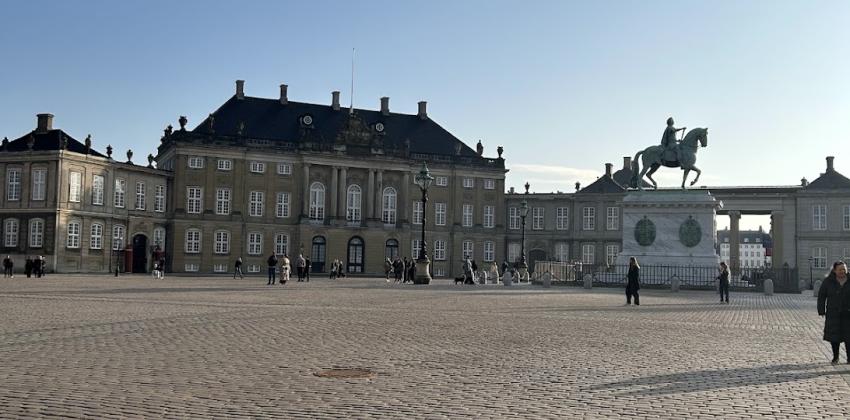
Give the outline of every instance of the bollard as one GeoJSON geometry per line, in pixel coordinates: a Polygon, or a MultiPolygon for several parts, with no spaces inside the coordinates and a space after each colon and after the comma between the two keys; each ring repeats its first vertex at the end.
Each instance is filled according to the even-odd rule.
{"type": "Polygon", "coordinates": [[[547,272],[545,272],[542,276],[542,284],[544,288],[548,288],[551,287],[551,273],[547,272]]]}
{"type": "Polygon", "coordinates": [[[677,276],[673,275],[670,279],[671,289],[672,292],[679,292],[680,288],[680,280],[677,276]]]}
{"type": "Polygon", "coordinates": [[[764,294],[768,296],[772,296],[774,293],[774,284],[772,279],[766,279],[763,284],[764,290],[764,294]]]}
{"type": "Polygon", "coordinates": [[[583,276],[584,288],[587,289],[591,289],[592,287],[592,283],[593,279],[591,274],[586,274],[583,276]]]}
{"type": "Polygon", "coordinates": [[[817,298],[818,296],[819,291],[822,284],[822,280],[816,280],[813,285],[813,297],[817,298]]]}
{"type": "Polygon", "coordinates": [[[509,271],[508,271],[504,274],[503,278],[503,282],[504,286],[508,287],[512,285],[513,280],[513,276],[511,272],[509,271]]]}

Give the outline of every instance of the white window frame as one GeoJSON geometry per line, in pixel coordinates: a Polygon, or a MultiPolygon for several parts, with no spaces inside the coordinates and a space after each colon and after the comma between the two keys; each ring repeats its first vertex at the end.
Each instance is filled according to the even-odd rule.
{"type": "Polygon", "coordinates": [[[415,259],[419,258],[420,251],[421,249],[420,244],[420,240],[418,239],[412,239],[411,242],[411,255],[413,259],[415,259]]]}
{"type": "Polygon", "coordinates": [[[325,188],[323,184],[319,182],[313,182],[310,187],[309,198],[309,220],[319,221],[324,220],[325,214],[325,188]]]}
{"type": "Polygon", "coordinates": [[[184,253],[189,254],[199,254],[201,249],[202,233],[200,229],[194,228],[190,228],[185,231],[184,249],[184,253]]]}
{"type": "Polygon", "coordinates": [[[508,228],[511,230],[520,230],[520,213],[518,207],[509,207],[508,212],[509,217],[508,224],[508,228]]]}
{"type": "Polygon", "coordinates": [[[847,231],[850,230],[850,205],[847,205],[843,207],[843,230],[847,231]]]}
{"type": "Polygon", "coordinates": [[[821,231],[827,230],[827,205],[823,204],[816,204],[812,206],[812,230],[821,231]]]}
{"type": "Polygon", "coordinates": [[[606,230],[619,230],[619,207],[607,207],[606,212],[606,230]]]}
{"type": "Polygon", "coordinates": [[[508,257],[507,255],[508,262],[512,265],[518,262],[520,258],[521,250],[521,244],[517,242],[513,242],[508,244],[508,257]]]}
{"type": "Polygon", "coordinates": [[[184,265],[184,271],[187,272],[198,272],[200,268],[198,263],[187,263],[185,264],[184,265]]]}
{"type": "Polygon", "coordinates": [[[434,241],[434,250],[433,254],[434,260],[441,261],[446,260],[446,241],[438,239],[434,241]]]}
{"type": "Polygon", "coordinates": [[[555,246],[555,257],[556,261],[561,262],[569,262],[569,244],[566,242],[558,242],[555,246]]]}
{"type": "Polygon", "coordinates": [[[569,207],[557,207],[556,210],[556,230],[569,230],[569,207]]]}
{"type": "Polygon", "coordinates": [[[260,174],[265,173],[266,167],[266,166],[265,162],[253,161],[251,161],[249,166],[251,174],[252,173],[256,173],[260,174]]]}
{"type": "Polygon", "coordinates": [[[435,226],[445,226],[447,221],[447,204],[438,202],[439,203],[435,203],[435,226]]]}
{"type": "Polygon", "coordinates": [[[165,228],[161,227],[155,227],[153,231],[153,242],[154,246],[159,245],[161,250],[164,250],[165,246],[165,238],[166,232],[165,228]]]}
{"type": "Polygon", "coordinates": [[[581,260],[582,264],[591,264],[589,265],[595,264],[595,252],[596,248],[595,244],[582,244],[582,254],[581,260]]]}
{"type": "Polygon", "coordinates": [[[135,210],[146,210],[146,187],[145,182],[141,181],[137,181],[136,186],[136,197],[135,210]]]}
{"type": "Polygon", "coordinates": [[[464,240],[462,243],[462,258],[464,259],[468,258],[470,259],[474,259],[474,242],[470,240],[464,240]]]}
{"type": "Polygon", "coordinates": [[[495,206],[491,205],[485,205],[483,208],[483,228],[495,228],[495,206]]]}
{"type": "Polygon", "coordinates": [[[385,187],[382,193],[382,222],[385,224],[395,224],[397,221],[397,210],[398,194],[395,188],[391,187],[385,187]]]}
{"type": "Polygon", "coordinates": [[[114,201],[113,203],[115,208],[125,208],[126,192],[126,180],[122,178],[116,178],[114,184],[114,201]]]}
{"type": "Polygon", "coordinates": [[[263,254],[263,236],[261,232],[253,232],[248,232],[247,253],[250,255],[258,256],[263,254]]]}
{"type": "Polygon", "coordinates": [[[203,210],[203,188],[199,186],[187,186],[187,193],[186,197],[187,201],[186,210],[187,214],[201,214],[203,210]]]}
{"type": "Polygon", "coordinates": [[[493,179],[484,179],[483,188],[486,190],[494,190],[495,188],[495,180],[493,179]]]}
{"type": "Polygon", "coordinates": [[[40,168],[32,169],[32,186],[31,199],[34,201],[42,201],[46,199],[46,191],[47,173],[47,169],[40,168]]]}
{"type": "Polygon", "coordinates": [[[103,237],[104,225],[101,223],[92,223],[90,227],[90,241],[89,248],[93,250],[103,250],[103,237]]]}
{"type": "Polygon", "coordinates": [[[812,262],[812,268],[822,270],[827,268],[827,260],[828,256],[827,252],[827,248],[822,246],[812,247],[811,254],[813,259],[812,262]]]}
{"type": "Polygon", "coordinates": [[[7,171],[7,191],[6,197],[7,201],[19,201],[21,198],[21,179],[22,168],[8,168],[7,171]]]}
{"type": "Polygon", "coordinates": [[[224,273],[228,272],[228,265],[226,264],[214,264],[213,267],[213,272],[216,273],[224,273]]]}
{"type": "Polygon", "coordinates": [[[125,249],[127,244],[126,244],[125,240],[126,234],[126,229],[124,225],[118,224],[114,224],[112,232],[112,251],[120,250],[119,245],[125,249]]]}
{"type": "Polygon", "coordinates": [[[423,220],[423,212],[422,201],[414,201],[413,204],[412,220],[412,224],[421,225],[423,220]]]}
{"type": "Polygon", "coordinates": [[[102,175],[95,174],[97,175],[93,175],[92,188],[92,205],[97,205],[101,206],[104,205],[105,187],[105,177],[102,175]]]}
{"type": "Polygon", "coordinates": [[[230,188],[217,188],[216,191],[216,211],[215,209],[217,215],[229,215],[231,212],[231,208],[232,192],[230,188]]]}
{"type": "Polygon", "coordinates": [[[495,242],[491,241],[484,241],[483,258],[483,262],[491,262],[495,261],[495,242]]]}
{"type": "Polygon", "coordinates": [[[222,171],[232,171],[233,165],[233,161],[230,159],[218,159],[217,162],[217,170],[222,171]]]}
{"type": "Polygon", "coordinates": [[[250,191],[249,196],[249,216],[254,217],[262,217],[264,208],[264,192],[260,191],[250,191]]]}
{"type": "Polygon", "coordinates": [[[44,219],[38,218],[33,218],[28,221],[29,227],[29,234],[28,247],[33,248],[43,248],[44,228],[45,224],[44,219]]]}
{"type": "Polygon", "coordinates": [[[200,156],[188,156],[187,163],[188,168],[193,169],[203,169],[204,167],[204,158],[200,156]]]}
{"type": "Polygon", "coordinates": [[[615,244],[607,244],[605,248],[606,256],[606,264],[611,265],[615,265],[616,263],[617,257],[619,253],[619,246],[615,244]]]}
{"type": "Polygon", "coordinates": [[[448,177],[446,176],[436,176],[435,179],[435,185],[441,187],[446,187],[448,184],[448,177]]]}
{"type": "Polygon", "coordinates": [[[356,223],[362,221],[362,190],[360,186],[356,184],[350,184],[346,191],[346,221],[356,223]]]}
{"type": "Polygon", "coordinates": [[[276,218],[286,218],[290,217],[290,194],[287,192],[278,192],[276,196],[276,218]]]}
{"type": "Polygon", "coordinates": [[[77,171],[70,171],[69,176],[69,192],[68,201],[78,203],[81,201],[82,195],[82,173],[77,171]]]}
{"type": "Polygon", "coordinates": [[[472,227],[474,222],[473,217],[474,208],[472,204],[462,204],[462,227],[472,227]]]}
{"type": "Polygon", "coordinates": [[[533,207],[532,210],[532,230],[543,230],[545,227],[545,207],[533,207]]]}
{"type": "Polygon", "coordinates": [[[155,192],[154,211],[161,213],[166,211],[166,185],[155,185],[155,192]]]}
{"type": "Polygon", "coordinates": [[[463,181],[463,188],[468,188],[466,189],[474,188],[474,178],[470,177],[464,177],[462,183],[463,181]]]}
{"type": "MultiPolygon", "coordinates": [[[[76,249],[80,248],[81,235],[81,231],[82,221],[75,220],[68,223],[67,228],[67,233],[66,248],[72,249],[76,249]]],[[[6,247],[10,246],[8,242],[8,235],[6,241],[6,247]]]]}
{"type": "Polygon", "coordinates": [[[292,173],[292,164],[288,162],[282,162],[277,164],[277,174],[280,175],[291,175],[292,173]]]}
{"type": "Polygon", "coordinates": [[[288,250],[289,238],[286,233],[276,233],[274,239],[274,251],[276,255],[288,255],[288,250]]]}
{"type": "Polygon", "coordinates": [[[596,207],[583,207],[582,212],[582,230],[587,231],[591,231],[595,230],[595,213],[596,207]]]}
{"type": "Polygon", "coordinates": [[[230,232],[226,230],[217,230],[214,234],[214,254],[221,255],[229,254],[230,250],[230,232]]]}

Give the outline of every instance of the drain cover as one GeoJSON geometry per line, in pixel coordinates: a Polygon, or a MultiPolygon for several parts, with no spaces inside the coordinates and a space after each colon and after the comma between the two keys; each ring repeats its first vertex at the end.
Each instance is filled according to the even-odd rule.
{"type": "Polygon", "coordinates": [[[372,378],[376,376],[375,372],[366,369],[352,368],[335,368],[331,369],[326,369],[314,373],[315,376],[319,377],[344,379],[357,378],[372,378]]]}

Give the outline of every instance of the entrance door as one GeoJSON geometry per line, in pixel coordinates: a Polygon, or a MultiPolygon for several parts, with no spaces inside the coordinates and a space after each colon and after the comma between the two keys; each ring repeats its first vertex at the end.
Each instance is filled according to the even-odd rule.
{"type": "Polygon", "coordinates": [[[311,256],[311,271],[314,272],[320,273],[325,271],[326,239],[321,236],[317,236],[312,239],[311,256]]]}
{"type": "Polygon", "coordinates": [[[364,263],[363,259],[364,247],[364,241],[359,237],[352,237],[348,244],[348,252],[347,273],[363,273],[364,263]]]}
{"type": "Polygon", "coordinates": [[[538,249],[534,249],[529,252],[528,262],[528,266],[529,272],[534,272],[535,262],[540,261],[546,261],[546,251],[538,249]]]}
{"type": "Polygon", "coordinates": [[[385,257],[390,259],[390,261],[394,261],[395,258],[399,256],[399,242],[395,239],[390,239],[386,241],[385,250],[385,257]]]}
{"type": "Polygon", "coordinates": [[[141,233],[133,237],[133,252],[132,273],[147,273],[147,237],[141,233]]]}

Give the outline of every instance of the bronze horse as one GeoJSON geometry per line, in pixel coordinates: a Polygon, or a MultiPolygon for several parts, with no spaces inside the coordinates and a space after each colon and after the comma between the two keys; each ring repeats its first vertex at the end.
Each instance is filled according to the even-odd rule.
{"type": "Polygon", "coordinates": [[[651,146],[637,153],[633,159],[632,168],[633,175],[629,186],[643,190],[642,183],[644,175],[652,182],[653,188],[657,189],[657,182],[650,176],[662,166],[674,168],[679,167],[684,171],[681,188],[685,190],[685,183],[691,170],[696,172],[698,176],[690,183],[691,187],[697,182],[701,174],[701,170],[695,166],[698,147],[706,147],[708,140],[707,136],[708,128],[695,128],[687,133],[678,145],[680,161],[667,161],[662,159],[664,150],[661,145],[651,146]],[[641,158],[640,165],[637,158],[641,158]]]}

